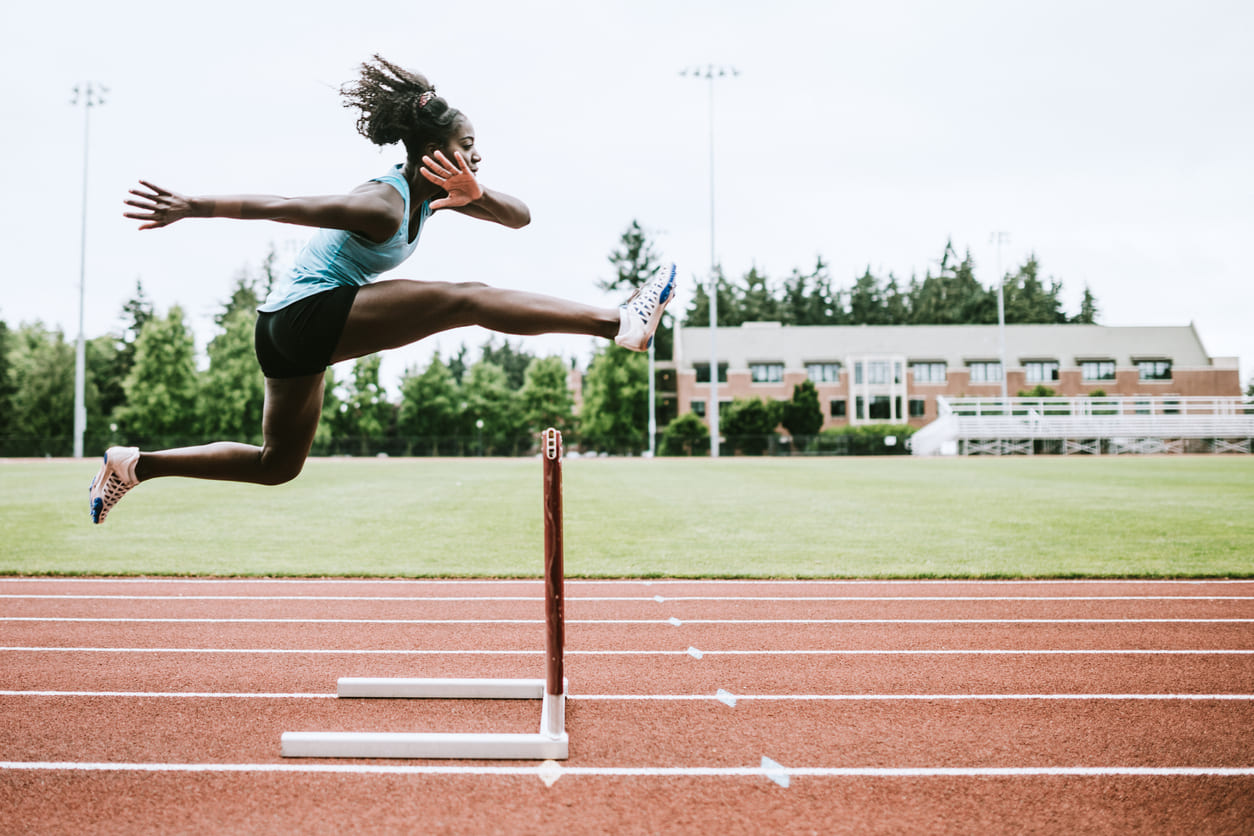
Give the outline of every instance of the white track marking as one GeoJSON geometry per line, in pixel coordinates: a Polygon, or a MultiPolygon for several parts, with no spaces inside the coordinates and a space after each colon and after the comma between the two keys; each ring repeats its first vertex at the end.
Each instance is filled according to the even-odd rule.
{"type": "MultiPolygon", "coordinates": [[[[1106,694],[1102,693],[974,694],[734,694],[721,690],[715,694],[567,694],[567,702],[717,702],[734,707],[739,701],[770,702],[884,702],[955,701],[1225,701],[1245,702],[1254,701],[1254,694],[1228,693],[1138,693],[1106,694]]],[[[336,693],[189,692],[26,690],[0,690],[0,697],[47,698],[201,699],[261,699],[274,700],[337,699],[336,693]]]]}
{"type": "MultiPolygon", "coordinates": [[[[566,602],[611,603],[738,602],[793,603],[820,602],[1082,602],[1105,601],[1254,601],[1254,596],[1184,595],[1064,596],[677,596],[661,599],[661,597],[583,596],[567,595],[566,602]]],[[[109,594],[32,594],[0,593],[0,599],[31,600],[202,601],[249,601],[376,602],[416,603],[435,602],[466,603],[485,602],[543,602],[543,596],[325,596],[303,595],[131,595],[109,594]]]]}
{"type": "MultiPolygon", "coordinates": [[[[774,780],[774,776],[830,778],[864,777],[879,778],[934,778],[1131,777],[1254,777],[1254,767],[1206,767],[1202,766],[1148,767],[1097,766],[1089,767],[794,767],[772,766],[768,769],[760,767],[584,767],[559,765],[561,777],[598,777],[619,778],[650,777],[767,778],[774,780]]],[[[311,764],[265,763],[249,764],[201,763],[40,762],[0,761],[0,770],[165,773],[285,773],[516,776],[553,777],[552,764],[529,766],[392,765],[315,763],[311,764]]]]}
{"type": "MultiPolygon", "coordinates": [[[[688,650],[564,650],[564,656],[690,656],[695,651],[703,656],[836,656],[883,655],[887,656],[1018,655],[1254,655],[1254,649],[915,649],[797,649],[775,650],[688,650]]],[[[164,648],[0,646],[0,652],[37,653],[89,653],[283,655],[348,655],[446,656],[469,655],[498,656],[544,656],[544,650],[420,649],[354,649],[210,648],[164,648]]]]}
{"type": "MultiPolygon", "coordinates": [[[[566,625],[666,625],[674,627],[689,625],[850,625],[865,624],[888,625],[983,624],[1142,624],[1165,623],[1206,624],[1223,623],[1254,623],[1254,618],[1025,618],[983,619],[977,618],[925,619],[859,618],[843,619],[690,619],[682,621],[673,617],[667,620],[648,619],[564,619],[566,625]]],[[[313,618],[224,618],[190,617],[182,618],[126,617],[3,616],[0,622],[213,624],[347,624],[382,625],[542,625],[545,619],[385,619],[313,618]]]]}

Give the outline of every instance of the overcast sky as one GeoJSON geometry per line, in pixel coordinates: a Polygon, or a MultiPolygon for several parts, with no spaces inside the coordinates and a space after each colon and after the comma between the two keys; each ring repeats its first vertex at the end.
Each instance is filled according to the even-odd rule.
{"type": "MultiPolygon", "coordinates": [[[[1246,0],[1103,0],[895,2],[623,0],[453,3],[226,0],[205,4],[71,0],[59,3],[7,2],[0,11],[0,190],[0,228],[5,256],[0,315],[11,327],[33,319],[77,333],[85,109],[69,104],[74,84],[90,80],[109,86],[106,105],[91,109],[86,264],[88,337],[114,330],[138,279],[160,312],[179,303],[192,321],[201,352],[239,271],[257,268],[272,243],[286,261],[307,235],[304,229],[265,222],[191,221],[143,234],[121,216],[124,193],[140,177],[186,193],[322,194],[348,191],[404,157],[400,147],[379,150],[354,133],[354,113],[342,108],[336,91],[373,52],[424,73],[476,125],[484,184],[522,197],[532,208],[532,226],[516,232],[444,212],[432,220],[416,253],[394,277],[483,281],[611,305],[594,284],[612,273],[606,257],[634,218],[680,266],[682,306],[710,263],[708,84],[678,75],[686,65],[728,65],[742,74],[715,83],[716,243],[726,273],[738,277],[755,264],[776,281],[823,256],[838,284],[847,285],[866,268],[905,280],[934,268],[947,239],[973,255],[981,282],[993,285],[999,257],[990,234],[1007,232],[1000,263],[1008,270],[1035,252],[1046,277],[1061,280],[1067,313],[1075,313],[1085,284],[1093,289],[1104,325],[1194,324],[1210,356],[1240,356],[1242,381],[1254,378],[1254,5],[1246,0]]],[[[386,356],[383,374],[391,380],[436,348],[478,347],[487,333],[462,330],[386,356]]],[[[587,357],[591,339],[529,338],[529,351],[587,357]]]]}

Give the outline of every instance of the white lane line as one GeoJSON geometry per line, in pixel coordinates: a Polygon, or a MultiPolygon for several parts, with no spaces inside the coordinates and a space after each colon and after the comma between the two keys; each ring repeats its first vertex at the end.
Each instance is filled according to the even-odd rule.
{"type": "MultiPolygon", "coordinates": [[[[842,578],[673,578],[644,580],[624,579],[566,578],[566,586],[595,586],[740,585],[786,585],[801,586],[824,585],[898,585],[970,585],[975,586],[1042,585],[1225,585],[1254,583],[1252,578],[1003,578],[998,579],[976,578],[886,578],[882,579],[842,578]]],[[[343,578],[151,577],[64,577],[50,576],[8,576],[0,578],[0,583],[109,584],[267,585],[369,585],[392,586],[435,585],[510,585],[542,582],[540,576],[497,579],[430,577],[400,578],[343,578]]]]}
{"type": "MultiPolygon", "coordinates": [[[[1254,649],[921,649],[872,649],[700,650],[690,648],[686,650],[564,650],[564,656],[689,656],[695,651],[703,656],[853,656],[1008,655],[1254,655],[1254,649]]],[[[0,652],[31,653],[242,654],[273,655],[375,655],[430,656],[483,655],[541,656],[546,653],[541,650],[487,649],[382,649],[210,648],[132,648],[122,647],[0,646],[0,652]]]]}
{"type": "MultiPolygon", "coordinates": [[[[1243,624],[1254,623],[1254,618],[1019,618],[985,619],[976,618],[932,619],[895,619],[889,618],[839,619],[688,619],[683,621],[673,617],[669,619],[564,619],[566,625],[665,625],[677,627],[687,625],[861,625],[1032,624],[1243,624]]],[[[351,624],[374,625],[542,625],[545,619],[364,619],[336,618],[227,618],[187,617],[183,618],[127,617],[0,616],[0,622],[79,623],[94,623],[227,624],[351,624]]]]}
{"type": "MultiPolygon", "coordinates": [[[[1218,595],[1118,595],[1096,596],[691,596],[589,596],[567,595],[565,601],[608,602],[646,602],[663,603],[686,602],[784,602],[789,603],[822,602],[1080,602],[1105,601],[1254,601],[1254,596],[1218,595]]],[[[132,595],[110,594],[34,594],[0,593],[0,599],[29,600],[216,601],[398,602],[402,603],[425,602],[543,602],[543,596],[374,596],[286,595],[132,595]]]]}
{"type": "MultiPolygon", "coordinates": [[[[1090,767],[790,767],[775,765],[768,767],[588,767],[557,765],[560,777],[695,777],[726,778],[749,777],[776,780],[776,776],[801,777],[945,778],[1116,777],[1254,777],[1254,767],[1207,767],[1203,766],[1149,767],[1096,766],[1090,767]]],[[[533,766],[404,765],[317,763],[164,763],[0,761],[0,770],[168,773],[285,773],[516,776],[552,777],[555,762],[548,762],[533,766]]]]}
{"type": "MultiPolygon", "coordinates": [[[[733,694],[721,689],[715,694],[566,694],[567,702],[719,702],[733,707],[740,701],[775,702],[898,702],[947,701],[1224,701],[1245,702],[1254,701],[1254,694],[1232,693],[1133,693],[1111,694],[1102,693],[974,694],[733,694]]],[[[215,692],[78,691],[67,690],[0,690],[0,697],[45,698],[212,699],[265,699],[274,700],[337,699],[336,693],[215,692]]]]}

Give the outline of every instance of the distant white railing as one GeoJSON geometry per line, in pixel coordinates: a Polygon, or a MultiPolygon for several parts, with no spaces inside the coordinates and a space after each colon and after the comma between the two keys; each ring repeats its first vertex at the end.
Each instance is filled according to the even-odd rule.
{"type": "MultiPolygon", "coordinates": [[[[948,398],[937,397],[938,419],[914,434],[910,443],[917,456],[959,452],[960,442],[974,441],[985,443],[980,452],[995,450],[986,443],[996,442],[995,451],[1020,452],[1031,450],[1023,442],[1044,439],[1078,443],[1079,450],[1099,451],[1100,441],[1113,441],[1116,450],[1160,449],[1163,445],[1138,443],[1145,440],[1184,439],[1246,440],[1238,446],[1222,441],[1213,446],[1218,450],[1250,450],[1254,432],[1254,397],[1184,397],[1158,396],[1019,398],[948,398]]],[[[1177,445],[1165,449],[1184,449],[1177,445]]]]}

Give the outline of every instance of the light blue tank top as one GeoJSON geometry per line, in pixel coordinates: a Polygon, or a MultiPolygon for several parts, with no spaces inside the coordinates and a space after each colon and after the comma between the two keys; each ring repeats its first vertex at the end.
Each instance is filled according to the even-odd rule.
{"type": "Polygon", "coordinates": [[[386,183],[396,189],[404,199],[404,220],[395,234],[386,242],[377,244],[353,232],[334,229],[318,229],[299,254],[293,267],[273,288],[258,310],[262,312],[274,312],[311,295],[342,286],[364,285],[382,273],[399,265],[413,253],[421,236],[422,229],[431,213],[429,201],[424,201],[418,214],[418,228],[412,242],[408,240],[410,209],[410,187],[401,172],[400,164],[373,181],[386,183]]]}

